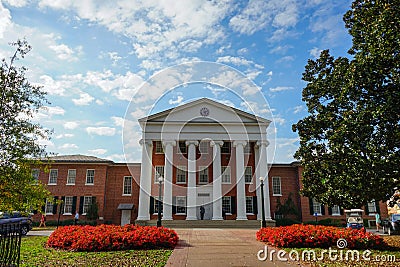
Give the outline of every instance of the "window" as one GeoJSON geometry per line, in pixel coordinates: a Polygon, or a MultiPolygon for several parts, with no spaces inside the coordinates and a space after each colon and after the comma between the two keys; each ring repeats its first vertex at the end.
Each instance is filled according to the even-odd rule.
{"type": "Polygon", "coordinates": [[[125,176],[123,182],[123,195],[131,195],[132,193],[132,176],[125,176]]]}
{"type": "Polygon", "coordinates": [[[249,154],[251,153],[251,143],[249,142],[247,142],[246,146],[244,148],[244,153],[249,154]]]}
{"type": "Polygon", "coordinates": [[[372,202],[368,202],[367,206],[368,212],[369,214],[374,213],[378,212],[377,211],[376,207],[376,203],[375,200],[370,201],[372,202]]]}
{"type": "Polygon", "coordinates": [[[162,147],[162,142],[160,141],[155,141],[155,153],[162,154],[164,153],[163,146],[162,147]]]}
{"type": "Polygon", "coordinates": [[[231,143],[228,141],[224,141],[224,142],[221,148],[221,153],[230,153],[231,151],[231,143]]]}
{"type": "Polygon", "coordinates": [[[71,196],[66,196],[64,200],[64,214],[72,214],[73,197],[71,196]]]}
{"type": "Polygon", "coordinates": [[[39,169],[33,169],[32,172],[32,176],[34,180],[34,183],[37,184],[38,182],[40,171],[39,169]]]}
{"type": "Polygon", "coordinates": [[[49,175],[49,180],[48,184],[56,185],[57,183],[58,173],[58,169],[51,169],[49,175]]]}
{"type": "Polygon", "coordinates": [[[200,167],[201,169],[199,173],[199,184],[207,184],[208,182],[208,167],[200,167]]]}
{"type": "Polygon", "coordinates": [[[92,196],[84,196],[83,209],[83,215],[84,215],[88,212],[89,208],[92,203],[92,196]]]}
{"type": "Polygon", "coordinates": [[[251,183],[252,181],[252,167],[250,166],[246,166],[245,169],[245,183],[251,183]]]}
{"type": "Polygon", "coordinates": [[[282,195],[281,188],[281,177],[272,177],[272,183],[273,195],[280,195],[278,196],[282,195]]]}
{"type": "MultiPolygon", "coordinates": [[[[158,200],[159,198],[158,197],[154,197],[154,213],[158,213],[158,206],[159,200],[158,200]]],[[[161,197],[161,204],[160,202],[161,208],[161,213],[163,213],[163,205],[162,200],[163,202],[163,197],[161,197]]]]}
{"type": "Polygon", "coordinates": [[[332,215],[341,215],[340,212],[340,207],[338,205],[334,205],[331,209],[332,211],[332,215]]]}
{"type": "Polygon", "coordinates": [[[186,142],[184,141],[179,141],[179,149],[178,153],[185,154],[187,153],[187,149],[186,142]]]}
{"type": "Polygon", "coordinates": [[[224,196],[222,199],[222,210],[223,212],[231,214],[232,213],[231,208],[231,197],[229,196],[224,196]]]}
{"type": "Polygon", "coordinates": [[[52,215],[53,213],[53,203],[51,201],[47,200],[46,201],[45,210],[45,214],[52,215]]]}
{"type": "Polygon", "coordinates": [[[67,185],[73,185],[75,184],[76,176],[76,170],[74,169],[69,169],[68,172],[67,181],[67,185]]]}
{"type": "Polygon", "coordinates": [[[313,213],[317,213],[318,215],[322,215],[321,203],[318,202],[314,199],[312,199],[313,211],[313,213]]]}
{"type": "Polygon", "coordinates": [[[86,184],[94,184],[94,180],[95,170],[87,170],[86,175],[86,184]]]}
{"type": "Polygon", "coordinates": [[[164,175],[164,166],[155,166],[155,176],[154,174],[155,179],[155,183],[159,183],[158,179],[159,177],[163,177],[164,175]]]}
{"type": "Polygon", "coordinates": [[[177,166],[176,173],[176,183],[178,184],[182,184],[186,183],[186,166],[177,166]]]}
{"type": "Polygon", "coordinates": [[[250,214],[254,214],[253,207],[253,197],[251,196],[246,196],[246,213],[250,214]]]}
{"type": "Polygon", "coordinates": [[[199,145],[199,149],[201,154],[208,154],[208,149],[210,145],[209,142],[205,141],[201,141],[199,145]]]}
{"type": "Polygon", "coordinates": [[[231,175],[230,166],[223,166],[221,167],[222,177],[222,183],[231,183],[231,175]]]}
{"type": "Polygon", "coordinates": [[[177,196],[176,199],[176,213],[179,214],[185,214],[186,212],[186,197],[184,196],[177,196]]]}

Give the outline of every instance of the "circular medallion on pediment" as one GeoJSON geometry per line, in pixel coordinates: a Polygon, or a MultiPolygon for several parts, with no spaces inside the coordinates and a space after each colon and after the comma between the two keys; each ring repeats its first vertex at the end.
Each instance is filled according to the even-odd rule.
{"type": "Polygon", "coordinates": [[[209,114],[209,109],[206,107],[202,107],[200,110],[200,115],[204,117],[207,117],[209,114]]]}

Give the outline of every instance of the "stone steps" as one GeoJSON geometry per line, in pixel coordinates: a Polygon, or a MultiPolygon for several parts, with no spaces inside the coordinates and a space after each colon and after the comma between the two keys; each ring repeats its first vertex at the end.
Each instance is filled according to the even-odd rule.
{"type": "MultiPolygon", "coordinates": [[[[261,227],[261,221],[257,220],[198,220],[172,220],[170,221],[162,221],[162,226],[170,228],[230,228],[251,229],[257,229],[261,227]]],[[[157,220],[150,220],[148,221],[136,221],[135,224],[140,225],[157,226],[157,220]]],[[[267,226],[275,226],[275,221],[271,220],[267,220],[267,226]]]]}

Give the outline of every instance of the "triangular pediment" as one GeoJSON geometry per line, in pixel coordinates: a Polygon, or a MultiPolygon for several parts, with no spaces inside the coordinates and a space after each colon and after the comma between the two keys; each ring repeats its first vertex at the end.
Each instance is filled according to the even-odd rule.
{"type": "Polygon", "coordinates": [[[208,123],[217,122],[222,124],[227,123],[253,123],[262,124],[267,126],[271,122],[268,120],[249,113],[226,105],[207,98],[202,98],[155,114],[139,119],[140,124],[149,123],[172,123],[176,124],[187,123],[208,123]]]}

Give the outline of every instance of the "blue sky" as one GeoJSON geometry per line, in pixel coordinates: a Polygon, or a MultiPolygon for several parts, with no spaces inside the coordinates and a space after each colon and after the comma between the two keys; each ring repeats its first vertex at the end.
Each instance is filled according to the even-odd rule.
{"type": "MultiPolygon", "coordinates": [[[[298,135],[291,130],[291,125],[308,114],[300,97],[305,84],[301,77],[308,59],[315,59],[322,49],[329,49],[334,56],[345,56],[351,45],[351,40],[342,20],[343,15],[350,7],[352,1],[297,0],[219,1],[156,0],[136,1],[131,0],[119,1],[53,0],[34,1],[24,0],[1,0],[0,5],[0,58],[9,57],[12,50],[8,43],[25,37],[33,49],[21,63],[29,69],[27,76],[32,83],[42,85],[51,103],[33,118],[47,128],[54,129],[51,140],[42,140],[48,151],[60,154],[86,154],[121,162],[140,162],[140,129],[135,120],[124,126],[126,112],[129,105],[129,117],[138,119],[151,113],[174,107],[201,97],[207,97],[261,116],[273,121],[268,133],[271,143],[269,161],[281,163],[294,161],[293,154],[298,146],[298,135]],[[235,95],[228,86],[219,88],[218,83],[186,84],[164,90],[151,90],[142,87],[147,80],[179,64],[199,61],[213,62],[232,68],[254,83],[256,90],[244,90],[235,95]],[[123,134],[131,139],[132,147],[124,153],[123,134]]],[[[228,80],[234,76],[223,76],[228,80]]]]}

